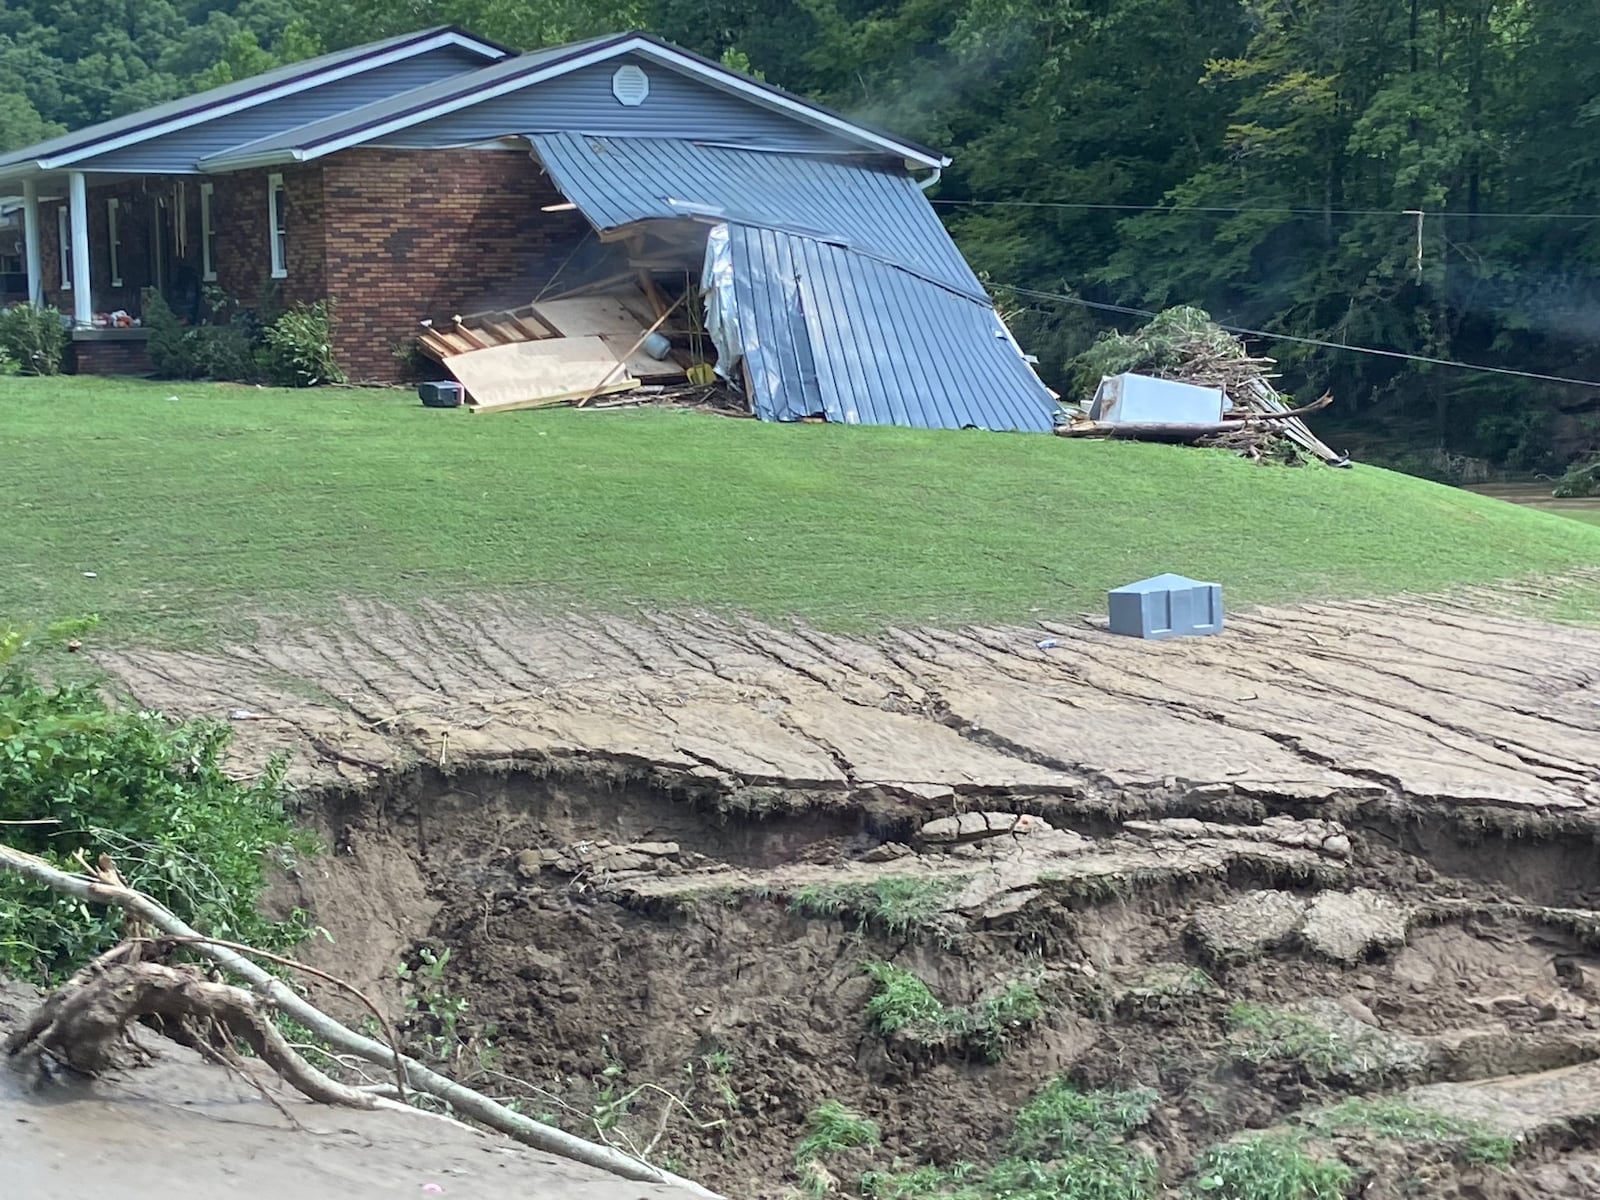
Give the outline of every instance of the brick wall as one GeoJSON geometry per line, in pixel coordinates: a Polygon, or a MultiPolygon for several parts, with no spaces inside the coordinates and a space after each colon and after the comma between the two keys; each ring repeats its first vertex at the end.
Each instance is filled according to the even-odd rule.
{"type": "Polygon", "coordinates": [[[81,341],[69,342],[69,361],[66,369],[78,374],[148,376],[154,370],[147,354],[147,343],[141,340],[81,341]]]}
{"type": "Polygon", "coordinates": [[[311,303],[326,295],[323,169],[315,164],[273,171],[242,172],[213,178],[212,216],[215,233],[214,262],[216,285],[245,307],[252,308],[273,296],[278,304],[311,303]],[[268,199],[268,179],[272,173],[282,174],[286,196],[284,218],[287,237],[286,277],[276,280],[271,277],[270,209],[268,199]]]}
{"type": "Polygon", "coordinates": [[[327,236],[327,293],[335,305],[335,355],[353,379],[391,381],[400,377],[394,349],[413,336],[421,319],[529,302],[590,229],[578,212],[544,213],[540,207],[564,200],[525,151],[413,151],[358,149],[331,156],[323,165],[322,218],[327,236]]]}

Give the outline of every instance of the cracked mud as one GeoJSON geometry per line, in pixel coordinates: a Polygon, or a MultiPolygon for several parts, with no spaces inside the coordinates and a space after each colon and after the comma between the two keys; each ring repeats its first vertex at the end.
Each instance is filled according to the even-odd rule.
{"type": "Polygon", "coordinates": [[[444,984],[468,1001],[468,1043],[494,1042],[494,1070],[536,1086],[527,1103],[578,1132],[602,1132],[738,1198],[792,1195],[797,1141],[810,1108],[837,1098],[879,1122],[883,1143],[828,1165],[841,1195],[858,1195],[861,1172],[994,1161],[1017,1110],[1044,1080],[1064,1074],[1083,1087],[1153,1087],[1159,1098],[1139,1138],[1176,1196],[1209,1145],[1268,1129],[1316,1130],[1311,1145],[1352,1165],[1354,1195],[1594,1196],[1600,1182],[1600,872],[1600,633],[1505,616],[1502,594],[1264,609],[1236,617],[1222,637],[1153,644],[1114,638],[1092,624],[1027,629],[899,630],[864,639],[706,616],[540,616],[491,599],[406,611],[356,604],[332,627],[267,629],[258,641],[207,654],[128,649],[101,659],[142,704],[234,720],[241,769],[284,751],[331,848],[278,888],[277,902],[307,905],[335,939],[321,958],[398,1004],[393,966],[423,944],[452,950],[444,984]],[[1007,1032],[998,1056],[956,1037],[881,1037],[865,1014],[879,960],[913,972],[950,1011],[976,1012],[1005,986],[1023,981],[1041,998],[1042,1015],[1007,1032]],[[1318,1114],[1352,1096],[1392,1102],[1514,1140],[1510,1165],[1480,1163],[1453,1137],[1406,1138],[1318,1125],[1318,1114]]]}

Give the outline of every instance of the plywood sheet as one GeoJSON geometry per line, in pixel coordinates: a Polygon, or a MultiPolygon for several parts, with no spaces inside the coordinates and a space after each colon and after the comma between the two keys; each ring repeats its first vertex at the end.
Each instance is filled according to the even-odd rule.
{"type": "Polygon", "coordinates": [[[473,404],[491,405],[563,395],[596,387],[605,379],[614,382],[629,378],[614,353],[600,337],[571,337],[496,346],[450,357],[444,365],[461,382],[473,404]]]}
{"type": "Polygon", "coordinates": [[[637,339],[645,327],[614,297],[601,295],[543,302],[537,305],[538,311],[566,337],[577,337],[593,335],[614,335],[637,339]]]}

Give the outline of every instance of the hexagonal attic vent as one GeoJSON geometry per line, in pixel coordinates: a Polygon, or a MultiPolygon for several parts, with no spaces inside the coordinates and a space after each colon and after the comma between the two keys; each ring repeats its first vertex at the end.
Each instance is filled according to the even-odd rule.
{"type": "Polygon", "coordinates": [[[641,105],[649,95],[649,79],[645,72],[637,65],[629,64],[619,67],[613,75],[612,90],[615,97],[623,105],[632,107],[641,105]]]}

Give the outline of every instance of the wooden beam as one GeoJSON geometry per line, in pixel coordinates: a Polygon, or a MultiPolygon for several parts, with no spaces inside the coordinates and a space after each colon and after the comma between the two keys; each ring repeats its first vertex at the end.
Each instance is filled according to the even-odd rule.
{"type": "Polygon", "coordinates": [[[595,389],[570,391],[549,396],[531,398],[473,407],[469,411],[476,413],[488,413],[557,406],[581,399],[585,402],[597,396],[615,394],[634,389],[641,385],[638,379],[627,379],[604,384],[595,389]]]}

